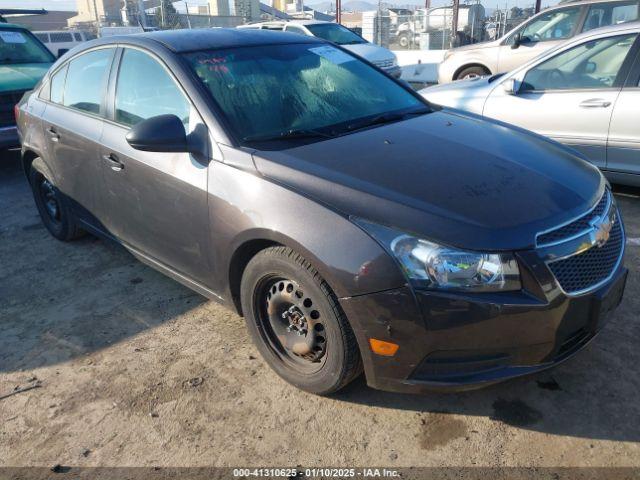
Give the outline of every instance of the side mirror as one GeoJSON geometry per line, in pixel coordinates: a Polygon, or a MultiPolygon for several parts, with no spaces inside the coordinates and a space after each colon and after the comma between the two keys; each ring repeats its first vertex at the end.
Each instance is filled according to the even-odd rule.
{"type": "Polygon", "coordinates": [[[522,37],[520,33],[518,33],[514,35],[513,39],[513,43],[511,46],[512,49],[516,49],[519,48],[522,42],[522,37]]]}
{"type": "Polygon", "coordinates": [[[518,79],[514,78],[510,78],[503,82],[502,85],[505,93],[509,95],[517,95],[518,91],[519,91],[521,86],[521,82],[518,79]]]}
{"type": "Polygon", "coordinates": [[[188,152],[191,150],[188,143],[185,129],[183,123],[176,115],[168,114],[164,114],[146,119],[135,125],[131,129],[126,135],[126,139],[130,146],[137,150],[153,152],[188,152]]]}
{"type": "Polygon", "coordinates": [[[60,58],[66,54],[69,50],[70,49],[65,48],[63,49],[58,49],[57,54],[57,58],[60,58]]]}

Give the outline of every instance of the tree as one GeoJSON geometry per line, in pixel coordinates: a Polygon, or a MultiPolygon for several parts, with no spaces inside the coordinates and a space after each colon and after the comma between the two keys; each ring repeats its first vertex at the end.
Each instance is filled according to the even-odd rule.
{"type": "Polygon", "coordinates": [[[166,29],[177,28],[181,28],[181,19],[171,0],[160,0],[161,5],[155,9],[155,16],[156,24],[161,28],[166,29]]]}

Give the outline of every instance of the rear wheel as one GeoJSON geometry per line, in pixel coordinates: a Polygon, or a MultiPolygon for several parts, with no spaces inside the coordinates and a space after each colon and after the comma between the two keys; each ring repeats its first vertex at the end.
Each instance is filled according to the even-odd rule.
{"type": "Polygon", "coordinates": [[[310,264],[292,250],[285,247],[272,247],[258,253],[248,264],[243,275],[241,287],[242,306],[248,328],[257,347],[264,358],[275,372],[290,383],[304,390],[321,395],[330,394],[344,387],[362,372],[362,363],[354,334],[331,289],[310,264]]]}
{"type": "Polygon", "coordinates": [[[479,77],[489,75],[490,73],[486,68],[479,66],[472,66],[464,69],[460,72],[456,78],[456,80],[467,79],[479,77]]]}
{"type": "Polygon", "coordinates": [[[29,179],[35,202],[43,223],[52,236],[63,241],[68,241],[81,236],[83,232],[78,228],[74,217],[63,194],[56,188],[51,179],[47,178],[35,168],[31,167],[29,179]]]}

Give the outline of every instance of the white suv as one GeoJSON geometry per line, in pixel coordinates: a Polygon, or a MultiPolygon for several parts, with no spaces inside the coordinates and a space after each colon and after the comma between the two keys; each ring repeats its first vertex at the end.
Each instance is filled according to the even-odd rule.
{"type": "Polygon", "coordinates": [[[310,36],[315,36],[339,45],[375,65],[395,78],[400,78],[402,69],[397,65],[396,55],[387,49],[371,43],[340,24],[316,20],[295,20],[293,21],[274,21],[255,23],[236,27],[243,29],[261,29],[282,31],[310,36]]]}

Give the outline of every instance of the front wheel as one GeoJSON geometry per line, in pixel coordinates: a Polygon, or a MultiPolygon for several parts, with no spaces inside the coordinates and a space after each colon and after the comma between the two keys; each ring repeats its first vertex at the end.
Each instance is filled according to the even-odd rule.
{"type": "Polygon", "coordinates": [[[469,79],[489,75],[490,72],[483,67],[479,66],[472,66],[464,69],[460,72],[456,78],[456,80],[469,79]]]}
{"type": "Polygon", "coordinates": [[[362,372],[362,364],[355,336],[330,287],[307,261],[287,247],[272,247],[258,253],[248,264],[243,275],[241,286],[242,309],[251,335],[258,349],[271,368],[286,381],[306,391],[325,396],[337,391],[348,384],[362,372]]]}

